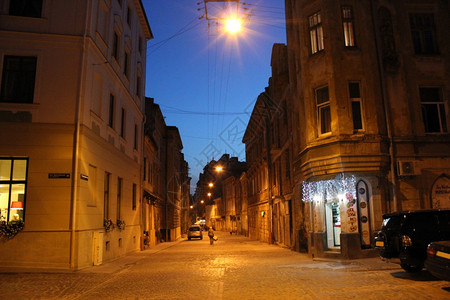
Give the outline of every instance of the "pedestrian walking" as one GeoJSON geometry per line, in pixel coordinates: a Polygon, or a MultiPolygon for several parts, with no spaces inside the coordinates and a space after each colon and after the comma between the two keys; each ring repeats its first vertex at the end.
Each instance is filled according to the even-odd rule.
{"type": "Polygon", "coordinates": [[[208,231],[208,236],[210,239],[210,245],[213,245],[214,241],[214,231],[212,226],[211,225],[208,231]]]}

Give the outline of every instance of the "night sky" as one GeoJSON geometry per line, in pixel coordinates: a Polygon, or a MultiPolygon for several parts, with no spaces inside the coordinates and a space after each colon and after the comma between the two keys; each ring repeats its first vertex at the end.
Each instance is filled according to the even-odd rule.
{"type": "Polygon", "coordinates": [[[211,20],[216,18],[218,12],[224,8],[220,3],[207,2],[208,14],[205,13],[205,3],[200,0],[142,0],[154,37],[147,45],[147,62],[146,95],[155,99],[155,103],[159,104],[168,126],[177,126],[181,135],[185,160],[189,162],[192,194],[199,174],[210,160],[219,158],[225,153],[239,157],[240,161],[245,161],[245,145],[241,142],[248,120],[257,97],[265,88],[271,75],[270,61],[273,43],[286,43],[284,4],[284,0],[253,0],[246,2],[230,2],[234,11],[244,20],[243,29],[238,33],[233,35],[225,32],[221,21],[211,20]]]}

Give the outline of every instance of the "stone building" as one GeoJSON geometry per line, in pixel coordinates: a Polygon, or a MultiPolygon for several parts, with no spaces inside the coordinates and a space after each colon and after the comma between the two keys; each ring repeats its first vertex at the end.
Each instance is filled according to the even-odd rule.
{"type": "Polygon", "coordinates": [[[164,217],[165,187],[164,178],[165,180],[165,165],[163,161],[165,146],[164,140],[166,129],[166,124],[162,113],[158,104],[154,103],[154,98],[146,98],[145,111],[146,123],[145,121],[144,140],[143,181],[143,203],[142,210],[143,230],[144,234],[143,239],[143,247],[149,246],[153,246],[160,242],[162,238],[161,233],[162,225],[162,221],[164,217]]]}
{"type": "Polygon", "coordinates": [[[165,142],[163,154],[163,158],[165,174],[164,182],[165,186],[165,194],[163,207],[164,213],[163,212],[162,233],[163,239],[166,241],[175,241],[181,237],[181,216],[183,197],[184,196],[183,191],[187,177],[187,171],[185,168],[185,163],[184,156],[181,151],[183,148],[182,141],[177,127],[173,126],[167,126],[164,141],[165,142]]]}
{"type": "Polygon", "coordinates": [[[143,166],[143,188],[144,200],[142,216],[145,238],[144,246],[152,246],[166,239],[166,232],[170,241],[178,239],[182,232],[186,232],[189,221],[190,179],[188,175],[188,165],[182,152],[183,145],[177,128],[173,126],[167,126],[159,105],[155,103],[153,98],[146,98],[145,127],[144,138],[145,142],[143,166]]]}
{"type": "Polygon", "coordinates": [[[228,154],[223,154],[219,160],[212,160],[204,167],[203,172],[199,175],[199,179],[194,196],[194,202],[197,207],[198,215],[206,220],[208,226],[212,226],[217,230],[222,230],[232,232],[237,232],[238,228],[242,228],[242,186],[240,183],[240,176],[246,171],[246,163],[239,161],[237,157],[232,157],[228,154]]]}
{"type": "Polygon", "coordinates": [[[0,205],[2,221],[12,224],[23,220],[25,228],[14,237],[0,243],[0,265],[15,267],[38,267],[68,269],[79,269],[113,259],[139,249],[141,234],[140,216],[143,146],[144,88],[146,65],[146,42],[153,37],[142,4],[140,0],[115,1],[111,0],[83,1],[7,1],[0,2],[0,175],[0,205]]]}
{"type": "Polygon", "coordinates": [[[269,189],[271,185],[268,178],[270,173],[269,169],[270,152],[268,144],[270,140],[269,136],[270,128],[270,112],[272,105],[270,99],[266,93],[261,93],[258,97],[249,120],[246,130],[243,137],[243,143],[245,143],[246,159],[248,168],[245,181],[247,185],[247,203],[248,225],[248,234],[250,238],[272,243],[273,239],[272,234],[272,201],[269,189]]]}
{"type": "Polygon", "coordinates": [[[293,248],[294,246],[293,231],[295,219],[300,219],[299,217],[295,218],[293,191],[292,162],[292,111],[288,109],[291,105],[292,100],[289,96],[289,87],[287,51],[286,45],[280,44],[274,44],[271,59],[272,75],[269,80],[269,84],[265,91],[259,95],[242,141],[246,144],[246,157],[249,168],[246,174],[248,201],[249,229],[251,237],[293,248]]]}
{"type": "Polygon", "coordinates": [[[295,197],[302,200],[309,243],[309,252],[315,256],[336,256],[346,258],[364,257],[371,254],[374,235],[381,225],[383,212],[440,207],[449,207],[448,198],[442,197],[448,190],[450,167],[450,145],[448,107],[450,68],[449,62],[450,44],[447,31],[450,26],[449,1],[349,1],[345,0],[316,1],[286,0],[287,38],[290,95],[292,99],[293,121],[293,172],[295,197]]]}

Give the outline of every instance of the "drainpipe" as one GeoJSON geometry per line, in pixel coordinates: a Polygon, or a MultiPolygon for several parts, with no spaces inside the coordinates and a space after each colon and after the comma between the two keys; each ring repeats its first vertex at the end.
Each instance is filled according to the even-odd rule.
{"type": "Polygon", "coordinates": [[[390,212],[398,210],[398,204],[396,192],[397,183],[397,179],[395,173],[395,161],[394,144],[392,130],[392,124],[387,101],[389,97],[387,93],[386,86],[384,70],[382,64],[382,54],[380,50],[380,38],[378,34],[377,26],[377,22],[376,9],[375,1],[371,1],[371,9],[373,24],[373,28],[375,40],[376,47],[375,47],[378,59],[377,63],[379,76],[381,93],[384,111],[384,115],[386,120],[387,133],[390,145],[389,146],[390,167],[390,171],[392,186],[392,191],[393,207],[389,207],[388,209],[390,212]]]}
{"type": "Polygon", "coordinates": [[[83,81],[84,79],[86,67],[86,43],[88,28],[88,17],[92,9],[90,9],[92,2],[89,2],[86,9],[85,22],[82,45],[81,62],[79,69],[79,73],[78,84],[79,88],[76,102],[75,119],[75,128],[73,141],[72,164],[71,196],[70,232],[70,268],[74,269],[76,265],[75,257],[76,249],[76,226],[77,210],[76,212],[77,199],[78,173],[79,165],[78,161],[79,157],[80,124],[81,114],[81,102],[83,97],[84,85],[83,81]]]}

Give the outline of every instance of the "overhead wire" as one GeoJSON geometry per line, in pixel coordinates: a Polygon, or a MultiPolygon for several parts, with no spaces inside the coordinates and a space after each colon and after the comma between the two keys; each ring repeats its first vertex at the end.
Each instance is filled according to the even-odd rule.
{"type": "Polygon", "coordinates": [[[174,107],[169,106],[162,104],[158,104],[162,107],[165,107],[167,112],[169,113],[176,114],[181,114],[202,115],[220,115],[218,116],[225,115],[243,115],[248,114],[248,113],[244,111],[240,112],[236,112],[216,111],[206,111],[208,112],[200,111],[193,111],[181,109],[174,107]]]}
{"type": "Polygon", "coordinates": [[[174,34],[171,36],[163,40],[148,47],[146,48],[149,49],[150,49],[156,46],[158,46],[158,47],[149,53],[148,52],[147,56],[155,52],[169,41],[172,39],[193,29],[202,23],[201,21],[188,28],[194,21],[198,20],[198,18],[196,17],[186,25],[174,34]]]}

